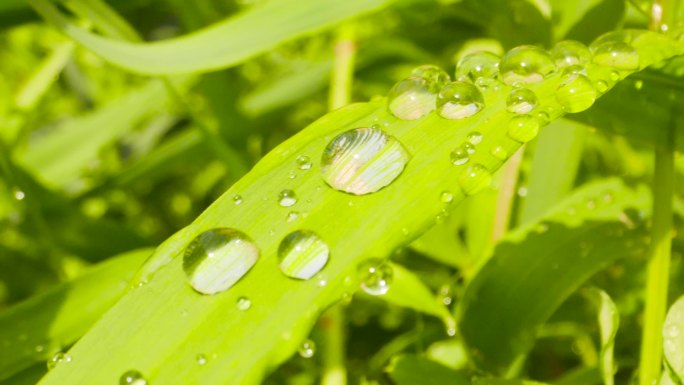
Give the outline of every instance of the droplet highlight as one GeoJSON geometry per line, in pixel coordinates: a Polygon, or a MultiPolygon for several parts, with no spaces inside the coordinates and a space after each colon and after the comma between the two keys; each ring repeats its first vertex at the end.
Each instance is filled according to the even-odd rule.
{"type": "Polygon", "coordinates": [[[71,362],[71,357],[69,354],[62,352],[57,352],[48,360],[47,365],[48,370],[51,370],[58,366],[58,365],[71,362]]]}
{"type": "Polygon", "coordinates": [[[550,52],[555,64],[559,68],[564,68],[578,66],[582,67],[591,61],[591,54],[588,47],[578,41],[570,40],[565,40],[556,44],[550,52]]]}
{"type": "Polygon", "coordinates": [[[241,311],[245,311],[251,308],[252,304],[252,302],[249,298],[242,296],[240,297],[239,297],[236,303],[236,305],[237,309],[241,311]]]}
{"type": "Polygon", "coordinates": [[[362,290],[371,295],[377,296],[386,294],[389,290],[392,282],[394,273],[392,267],[386,260],[378,258],[371,258],[360,263],[357,268],[357,274],[362,290]]]}
{"type": "Polygon", "coordinates": [[[328,261],[329,255],[329,247],[324,241],[313,232],[304,230],[299,230],[289,234],[282,240],[278,249],[278,254],[279,266],[281,270],[286,276],[297,279],[308,280],[321,271],[328,261]]]}
{"type": "Polygon", "coordinates": [[[315,343],[311,340],[307,338],[300,346],[298,350],[299,355],[304,358],[310,358],[314,356],[316,351],[316,347],[315,343]]]}
{"type": "Polygon", "coordinates": [[[484,51],[480,51],[467,55],[461,59],[456,70],[456,80],[463,81],[468,80],[474,83],[483,78],[486,79],[495,79],[499,72],[499,67],[500,57],[490,52],[484,51]]]}
{"type": "Polygon", "coordinates": [[[183,259],[183,269],[190,285],[198,292],[204,294],[215,294],[226,290],[236,283],[252,268],[259,258],[259,251],[255,244],[244,234],[240,231],[228,228],[220,228],[206,231],[195,238],[187,247],[183,259]]]}
{"type": "Polygon", "coordinates": [[[293,190],[285,189],[279,193],[278,198],[278,202],[281,207],[290,207],[297,203],[297,198],[295,193],[293,190]]]}
{"type": "Polygon", "coordinates": [[[467,150],[462,147],[458,147],[450,153],[450,157],[451,163],[457,166],[463,165],[469,161],[469,155],[467,151],[467,150]]]}
{"type": "Polygon", "coordinates": [[[357,195],[362,195],[375,192],[392,183],[403,171],[411,156],[398,140],[379,129],[367,128],[357,128],[343,133],[334,138],[324,150],[321,160],[321,172],[326,183],[337,190],[357,195]]]}
{"type": "Polygon", "coordinates": [[[312,165],[312,163],[309,157],[309,156],[304,155],[300,155],[296,158],[296,162],[298,169],[303,170],[307,170],[311,169],[312,165]]]}

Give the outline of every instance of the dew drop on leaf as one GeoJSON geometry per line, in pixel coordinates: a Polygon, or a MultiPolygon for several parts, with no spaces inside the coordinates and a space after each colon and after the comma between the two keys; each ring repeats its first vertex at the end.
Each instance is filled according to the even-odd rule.
{"type": "Polygon", "coordinates": [[[463,171],[459,177],[458,181],[465,194],[472,195],[486,188],[491,184],[492,176],[485,166],[478,164],[472,164],[463,171]]]}
{"type": "Polygon", "coordinates": [[[566,112],[573,113],[584,111],[593,105],[597,97],[597,92],[591,82],[586,76],[579,74],[574,74],[562,80],[562,81],[556,91],[556,99],[566,112]]]}
{"type": "Polygon", "coordinates": [[[639,69],[639,56],[637,52],[630,44],[631,38],[631,34],[621,31],[610,32],[601,36],[592,43],[589,48],[592,54],[592,62],[599,65],[613,68],[619,70],[625,70],[627,71],[639,69]]]}
{"type": "Polygon", "coordinates": [[[558,43],[554,46],[550,53],[554,61],[555,65],[559,68],[573,67],[578,66],[582,67],[591,61],[591,54],[588,48],[583,44],[577,41],[571,40],[566,40],[558,43]]]}
{"type": "Polygon", "coordinates": [[[206,364],[208,361],[206,355],[202,354],[198,354],[196,357],[196,361],[198,365],[202,366],[206,364]]]}
{"type": "Polygon", "coordinates": [[[240,195],[234,195],[232,199],[234,204],[236,205],[240,205],[242,203],[243,199],[240,195]]]}
{"type": "Polygon", "coordinates": [[[467,151],[467,150],[462,147],[458,147],[452,151],[450,155],[450,159],[452,163],[453,164],[457,166],[463,165],[469,161],[469,155],[467,151]]]}
{"type": "Polygon", "coordinates": [[[472,155],[476,152],[476,148],[475,147],[472,143],[468,142],[464,142],[462,145],[462,147],[466,150],[467,154],[472,155]]]}
{"type": "Polygon", "coordinates": [[[482,142],[483,138],[483,136],[480,132],[474,131],[468,134],[466,138],[467,142],[468,142],[473,145],[477,145],[482,142]]]}
{"type": "Polygon", "coordinates": [[[410,77],[396,83],[390,91],[388,95],[388,107],[391,113],[399,119],[408,120],[416,120],[426,115],[435,109],[436,105],[437,91],[432,90],[433,86],[425,78],[419,77],[410,77]]]}
{"type": "Polygon", "coordinates": [[[530,112],[537,106],[538,100],[535,93],[531,90],[524,88],[519,88],[511,91],[508,96],[506,102],[508,112],[509,111],[518,114],[525,114],[530,112]]]}
{"type": "Polygon", "coordinates": [[[509,121],[507,133],[510,138],[519,142],[524,143],[528,142],[537,136],[540,126],[539,121],[531,115],[519,115],[514,117],[509,121]]]}
{"type": "Polygon", "coordinates": [[[314,356],[316,351],[316,347],[314,342],[312,340],[308,339],[307,338],[300,346],[298,350],[299,355],[304,358],[310,358],[314,356]]]}
{"type": "Polygon", "coordinates": [[[239,297],[236,303],[236,305],[237,309],[241,311],[245,311],[251,308],[252,304],[252,302],[249,298],[242,296],[243,297],[239,297]]]}
{"type": "Polygon", "coordinates": [[[282,272],[289,277],[298,279],[307,280],[311,278],[324,268],[329,258],[329,247],[324,241],[313,232],[304,230],[299,230],[291,233],[284,238],[281,242],[278,249],[278,256],[279,266],[282,272]]]}
{"type": "Polygon", "coordinates": [[[379,129],[365,128],[357,128],[343,133],[334,138],[326,147],[321,157],[321,170],[324,181],[334,189],[357,195],[362,195],[375,192],[392,183],[402,172],[409,159],[410,155],[398,140],[379,129]]]}
{"type": "Polygon", "coordinates": [[[120,378],[119,383],[121,385],[147,385],[148,383],[144,377],[139,371],[135,370],[129,370],[123,374],[120,378]]]}
{"type": "Polygon", "coordinates": [[[228,228],[219,228],[206,231],[195,238],[187,247],[183,259],[183,269],[190,285],[197,291],[203,294],[215,294],[226,290],[239,281],[253,266],[259,258],[259,251],[255,244],[242,232],[228,228]]]}
{"type": "Polygon", "coordinates": [[[541,82],[547,76],[555,71],[555,65],[550,55],[545,51],[537,47],[528,45],[524,45],[512,49],[506,53],[501,62],[500,69],[504,83],[511,85],[517,83],[529,84],[541,82]]]}
{"type": "Polygon", "coordinates": [[[493,147],[490,152],[492,156],[498,159],[498,160],[505,161],[508,157],[508,153],[506,149],[502,146],[500,145],[496,145],[498,146],[493,147]]]}
{"type": "Polygon", "coordinates": [[[417,77],[425,79],[431,92],[434,93],[438,92],[445,85],[451,80],[449,75],[444,70],[437,66],[433,65],[424,65],[415,68],[412,70],[411,75],[413,77],[417,77]]]}
{"type": "Polygon", "coordinates": [[[482,94],[477,87],[470,83],[456,81],[448,84],[440,91],[437,100],[437,107],[439,115],[444,118],[453,120],[466,118],[474,115],[480,111],[484,106],[484,99],[482,94]]]}
{"type": "Polygon", "coordinates": [[[444,203],[451,203],[453,200],[453,195],[451,192],[447,191],[443,191],[440,196],[440,201],[444,203]]]}
{"type": "Polygon", "coordinates": [[[311,169],[312,165],[312,163],[309,157],[310,156],[303,155],[299,155],[296,159],[297,167],[301,170],[307,170],[311,169]]]}
{"type": "Polygon", "coordinates": [[[57,365],[71,362],[71,357],[69,354],[62,352],[57,352],[48,360],[47,365],[48,370],[54,369],[57,365]]]}
{"type": "Polygon", "coordinates": [[[360,263],[357,268],[357,275],[361,288],[367,293],[374,296],[386,294],[389,290],[392,282],[394,273],[392,267],[384,259],[376,258],[371,258],[360,263]]]}
{"type": "Polygon", "coordinates": [[[499,67],[500,57],[490,52],[480,51],[467,55],[461,59],[456,70],[456,80],[463,81],[468,81],[476,82],[480,79],[495,79],[499,72],[499,67]]]}
{"type": "Polygon", "coordinates": [[[280,206],[284,207],[288,207],[292,206],[297,203],[297,198],[295,193],[293,190],[285,189],[279,193],[278,198],[278,202],[280,206]]]}
{"type": "Polygon", "coordinates": [[[604,93],[609,89],[607,82],[603,80],[599,80],[595,82],[595,87],[599,92],[604,93]]]}
{"type": "Polygon", "coordinates": [[[287,214],[287,222],[293,222],[299,218],[299,213],[296,211],[292,211],[287,214]]]}

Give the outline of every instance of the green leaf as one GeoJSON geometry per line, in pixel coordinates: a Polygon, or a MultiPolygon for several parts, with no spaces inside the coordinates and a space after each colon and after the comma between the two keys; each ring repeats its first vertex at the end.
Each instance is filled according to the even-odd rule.
{"type": "Polygon", "coordinates": [[[459,385],[467,385],[471,383],[466,375],[423,357],[414,355],[401,355],[403,356],[394,357],[386,370],[391,379],[398,385],[442,385],[446,384],[459,385]]]}
{"type": "Polygon", "coordinates": [[[608,294],[601,290],[596,288],[589,288],[583,292],[594,304],[598,310],[598,317],[601,339],[600,364],[604,385],[614,385],[614,376],[616,369],[613,356],[615,340],[619,325],[619,314],[615,305],[608,294]]]}
{"type": "Polygon", "coordinates": [[[120,296],[137,269],[152,250],[143,249],[124,254],[102,263],[73,281],[67,282],[0,313],[0,358],[0,380],[5,379],[37,362],[45,362],[55,352],[71,344],[88,330],[92,325],[120,296]]]}
{"type": "Polygon", "coordinates": [[[679,384],[684,383],[684,297],[680,297],[670,308],[666,317],[663,328],[664,350],[664,358],[668,374],[671,378],[672,382],[679,384]]]}
{"type": "Polygon", "coordinates": [[[488,378],[482,377],[476,377],[473,381],[473,385],[546,385],[543,383],[523,380],[511,379],[488,378]]]}
{"type": "Polygon", "coordinates": [[[459,323],[462,337],[470,349],[473,360],[482,368],[496,373],[505,373],[510,366],[522,358],[533,345],[537,328],[543,324],[569,295],[591,276],[619,258],[640,256],[646,249],[645,230],[634,227],[624,212],[629,208],[648,210],[649,196],[643,189],[635,192],[615,180],[593,184],[581,189],[552,210],[542,221],[525,227],[510,234],[497,246],[492,257],[468,286],[464,295],[459,323]]]}
{"type": "Polygon", "coordinates": [[[292,0],[270,1],[214,25],[188,35],[159,42],[145,43],[132,43],[103,37],[92,33],[72,23],[47,0],[28,0],[30,4],[43,16],[68,36],[112,63],[134,72],[149,74],[168,74],[211,71],[231,66],[271,49],[280,44],[332,26],[345,20],[378,10],[388,4],[390,0],[351,0],[347,1],[327,0],[292,0]]]}
{"type": "Polygon", "coordinates": [[[553,33],[556,40],[571,39],[587,43],[601,34],[613,30],[620,23],[624,16],[625,10],[625,0],[589,0],[573,1],[551,0],[553,27],[553,33]]]}

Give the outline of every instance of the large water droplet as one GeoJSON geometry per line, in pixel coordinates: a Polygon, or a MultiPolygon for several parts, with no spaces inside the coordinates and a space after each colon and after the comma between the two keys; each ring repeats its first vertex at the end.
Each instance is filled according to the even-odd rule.
{"type": "Polygon", "coordinates": [[[537,136],[540,126],[539,121],[531,115],[519,115],[512,118],[509,123],[507,133],[509,137],[517,141],[524,143],[528,142],[537,136]]]}
{"type": "Polygon", "coordinates": [[[298,350],[299,355],[304,358],[310,358],[314,356],[315,354],[316,348],[315,344],[312,340],[308,339],[307,338],[300,346],[298,350]]]}
{"type": "Polygon", "coordinates": [[[566,112],[573,113],[580,112],[585,110],[592,106],[597,96],[597,91],[594,87],[591,82],[586,76],[579,74],[573,74],[563,80],[556,91],[556,99],[566,112]]]}
{"type": "Polygon", "coordinates": [[[491,184],[492,176],[490,172],[483,165],[477,164],[469,165],[462,173],[459,178],[459,183],[464,192],[468,195],[474,194],[486,188],[491,184]]]}
{"type": "Polygon", "coordinates": [[[450,158],[453,165],[459,166],[464,164],[468,162],[469,160],[469,155],[467,151],[467,150],[462,147],[458,147],[452,151],[450,155],[450,158]]]}
{"type": "Polygon", "coordinates": [[[206,231],[198,236],[188,245],[183,258],[183,268],[189,283],[197,291],[204,294],[213,294],[227,290],[242,278],[259,259],[259,250],[247,236],[239,231],[227,228],[220,228],[206,231]]]}
{"type": "Polygon", "coordinates": [[[129,370],[123,374],[120,378],[119,383],[121,385],[147,385],[148,383],[144,377],[139,371],[135,370],[129,370]]]}
{"type": "Polygon", "coordinates": [[[630,42],[632,37],[631,34],[621,31],[606,33],[594,41],[589,47],[592,54],[592,61],[597,64],[608,67],[611,67],[620,70],[635,70],[639,68],[639,56],[636,50],[631,46],[630,42]]]}
{"type": "Polygon", "coordinates": [[[528,45],[525,45],[514,48],[506,53],[500,64],[500,70],[505,83],[511,85],[515,83],[521,83],[528,84],[541,82],[547,76],[555,71],[555,65],[550,55],[545,51],[537,47],[528,45]]]}
{"type": "Polygon", "coordinates": [[[591,59],[591,55],[589,49],[583,44],[577,41],[571,40],[558,42],[551,51],[551,55],[557,67],[562,68],[587,65],[591,59]]]}
{"type": "Polygon", "coordinates": [[[425,79],[428,83],[428,87],[432,93],[436,93],[445,85],[451,80],[449,75],[444,70],[437,66],[433,65],[425,65],[414,68],[412,71],[411,74],[412,77],[417,77],[425,79]]]}
{"type": "Polygon", "coordinates": [[[297,167],[301,170],[308,170],[312,167],[312,163],[309,157],[310,156],[303,155],[299,155],[296,159],[297,167]]]}
{"type": "Polygon", "coordinates": [[[492,79],[496,78],[499,72],[499,67],[500,57],[490,52],[480,51],[468,55],[462,58],[457,67],[456,72],[456,80],[462,81],[467,80],[474,82],[481,78],[492,79]]]}
{"type": "Polygon", "coordinates": [[[389,291],[393,278],[394,273],[392,267],[383,259],[375,258],[371,258],[360,263],[357,268],[357,275],[362,289],[367,293],[371,295],[384,295],[389,291]]]}
{"type": "Polygon", "coordinates": [[[521,89],[516,89],[510,92],[507,98],[507,110],[519,114],[524,114],[528,113],[533,110],[536,106],[538,102],[536,95],[533,91],[525,88],[519,88],[521,89]]]}
{"type": "Polygon", "coordinates": [[[410,155],[398,140],[378,129],[366,128],[359,128],[347,131],[334,138],[324,150],[321,161],[321,170],[326,183],[338,190],[357,195],[367,194],[377,191],[393,182],[402,172],[409,159],[410,155]]]}
{"type": "Polygon", "coordinates": [[[295,193],[293,190],[285,189],[279,193],[278,200],[280,206],[284,207],[288,207],[292,206],[297,202],[297,198],[295,193]]]}
{"type": "Polygon", "coordinates": [[[484,99],[482,94],[477,87],[470,83],[458,81],[447,84],[440,92],[437,101],[437,106],[440,116],[449,119],[461,119],[469,117],[480,111],[484,105],[484,99]]]}
{"type": "Polygon", "coordinates": [[[320,271],[327,263],[329,256],[329,247],[324,241],[311,231],[299,230],[289,234],[282,240],[278,249],[278,256],[280,269],[286,275],[293,278],[308,280],[320,271]]]}
{"type": "Polygon", "coordinates": [[[48,360],[47,364],[47,368],[50,370],[54,369],[57,365],[71,362],[71,357],[69,354],[62,352],[57,352],[48,360]]]}
{"type": "Polygon", "coordinates": [[[391,113],[399,119],[408,120],[416,120],[426,115],[435,109],[436,105],[437,91],[433,91],[434,86],[427,80],[421,77],[410,77],[396,83],[390,91],[388,95],[388,107],[391,113]]]}

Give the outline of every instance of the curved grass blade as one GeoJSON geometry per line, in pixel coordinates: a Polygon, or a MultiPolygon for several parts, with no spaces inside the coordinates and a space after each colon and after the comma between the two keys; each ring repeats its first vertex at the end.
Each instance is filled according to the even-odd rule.
{"type": "Polygon", "coordinates": [[[194,72],[204,72],[229,67],[283,43],[326,28],[350,18],[360,16],[379,9],[387,5],[390,0],[294,0],[270,1],[261,6],[254,7],[248,11],[189,35],[159,42],[147,43],[134,43],[106,38],[89,32],[73,24],[47,0],[29,0],[29,4],[45,18],[52,23],[68,36],[112,63],[134,72],[149,74],[172,74],[194,72]]]}
{"type": "Polygon", "coordinates": [[[598,317],[601,341],[600,358],[600,367],[602,374],[604,385],[613,385],[616,368],[614,364],[613,357],[615,339],[619,325],[619,314],[616,306],[608,294],[601,290],[596,288],[589,288],[583,292],[594,304],[598,310],[598,317]]]}
{"type": "MultiPolygon", "coordinates": [[[[380,99],[369,103],[352,105],[328,114],[273,150],[194,222],[161,245],[139,273],[141,286],[128,292],[70,351],[72,362],[68,365],[59,365],[42,380],[43,384],[84,383],[110,383],[127,371],[136,369],[152,383],[212,383],[257,384],[266,372],[296,351],[320,312],[357,287],[356,265],[367,259],[387,256],[396,248],[407,244],[443,216],[466,195],[461,185],[470,164],[477,164],[493,173],[505,160],[490,153],[494,148],[512,155],[521,144],[507,135],[507,124],[511,118],[505,107],[510,87],[506,86],[489,96],[486,109],[465,120],[446,120],[435,114],[413,121],[398,120],[386,110],[386,100],[380,99]],[[375,125],[395,138],[408,155],[408,162],[398,177],[379,191],[363,195],[355,195],[332,189],[323,179],[320,162],[327,145],[342,133],[375,125]],[[260,249],[260,260],[245,277],[227,291],[213,296],[201,296],[186,283],[181,259],[185,247],[199,234],[216,227],[230,227],[246,234],[260,249]],[[287,278],[279,269],[277,256],[280,243],[290,233],[299,230],[313,231],[329,247],[329,259],[318,277],[304,281],[287,278]],[[474,131],[482,135],[468,165],[454,166],[448,155],[474,131]],[[281,194],[285,189],[293,191],[297,199],[281,205],[281,194]],[[308,156],[312,165],[301,169],[297,158],[308,156]],[[244,297],[250,299],[251,307],[241,311],[240,300],[244,297]],[[209,358],[198,369],[196,359],[199,353],[209,358]],[[450,191],[453,199],[443,200],[443,191],[450,191]]],[[[684,47],[666,37],[644,32],[633,45],[645,54],[640,65],[644,66],[684,51],[684,47]]],[[[559,73],[532,87],[545,107],[549,107],[549,119],[555,119],[563,113],[554,95],[561,80],[559,73]]]]}
{"type": "Polygon", "coordinates": [[[1,381],[38,362],[45,362],[57,350],[71,344],[88,330],[91,326],[120,296],[137,269],[152,250],[142,249],[121,255],[105,262],[73,281],[64,283],[45,293],[34,297],[0,314],[0,377],[1,381]]]}
{"type": "Polygon", "coordinates": [[[664,350],[664,358],[667,370],[664,376],[669,375],[670,379],[673,383],[680,384],[684,383],[684,297],[680,297],[669,309],[663,328],[664,350]]]}
{"type": "Polygon", "coordinates": [[[496,248],[492,257],[466,289],[460,311],[459,328],[475,362],[483,369],[503,374],[515,363],[519,362],[534,344],[536,331],[553,313],[564,300],[594,274],[618,259],[644,255],[647,233],[628,219],[624,211],[631,208],[648,211],[649,194],[643,189],[636,192],[629,189],[616,180],[592,184],[580,190],[567,199],[541,221],[514,232],[505,238],[496,248]]]}

